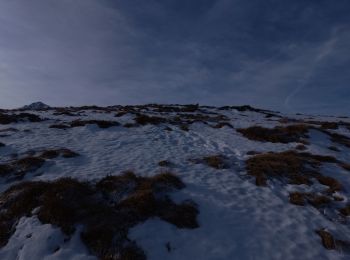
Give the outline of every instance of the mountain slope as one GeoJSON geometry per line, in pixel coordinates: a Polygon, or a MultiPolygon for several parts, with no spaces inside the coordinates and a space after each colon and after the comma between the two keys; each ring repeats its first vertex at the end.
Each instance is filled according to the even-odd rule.
{"type": "MultiPolygon", "coordinates": [[[[180,227],[173,221],[167,222],[158,214],[150,215],[128,229],[128,238],[140,248],[148,259],[345,259],[349,256],[350,227],[346,215],[350,184],[349,172],[350,152],[350,118],[320,117],[304,115],[283,115],[279,113],[250,107],[214,107],[167,105],[60,108],[45,111],[25,111],[40,117],[43,121],[33,122],[20,115],[20,111],[5,111],[0,116],[0,142],[4,144],[0,149],[1,158],[0,175],[0,190],[4,195],[7,189],[25,181],[54,181],[67,176],[94,185],[107,176],[119,175],[126,171],[133,171],[137,176],[150,177],[169,171],[179,178],[186,186],[169,194],[172,201],[178,204],[191,199],[197,206],[199,227],[194,228],[180,227]],[[1,124],[1,119],[10,116],[15,119],[9,124],[1,124]],[[81,156],[65,156],[70,151],[81,156]],[[22,162],[30,157],[31,161],[22,162]]],[[[77,221],[76,230],[71,234],[67,234],[53,221],[42,224],[37,208],[33,210],[31,216],[24,216],[12,226],[17,228],[0,250],[0,259],[94,259],[99,256],[80,236],[86,225],[77,221]]],[[[0,196],[0,208],[4,208],[9,197],[0,196]]]]}

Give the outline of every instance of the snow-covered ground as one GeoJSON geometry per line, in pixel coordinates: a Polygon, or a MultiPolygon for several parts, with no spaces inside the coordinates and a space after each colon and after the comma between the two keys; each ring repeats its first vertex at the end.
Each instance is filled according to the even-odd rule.
{"type": "MultiPolygon", "coordinates": [[[[290,203],[288,198],[289,192],[302,189],[307,189],[306,185],[284,185],[271,181],[267,187],[256,186],[254,178],[246,174],[245,161],[249,158],[248,151],[269,152],[277,152],[295,149],[298,143],[282,143],[260,142],[248,139],[234,129],[258,125],[270,128],[282,124],[278,121],[279,117],[268,117],[263,113],[251,111],[239,111],[235,109],[221,110],[214,108],[202,108],[198,111],[186,114],[201,114],[210,116],[225,115],[232,127],[213,128],[214,123],[195,122],[189,125],[189,131],[185,131],[176,125],[162,123],[157,125],[149,124],[136,127],[122,127],[127,123],[133,123],[134,113],[128,113],[117,118],[118,108],[111,112],[88,109],[80,112],[81,116],[55,115],[56,110],[38,111],[25,111],[49,119],[41,122],[19,122],[0,126],[1,136],[0,141],[6,145],[0,148],[0,162],[5,163],[14,159],[14,153],[19,158],[31,151],[39,151],[57,148],[67,148],[81,155],[75,158],[59,158],[45,161],[45,165],[33,172],[26,174],[22,180],[10,182],[0,178],[0,191],[2,192],[19,181],[54,180],[63,177],[72,177],[81,180],[95,181],[109,175],[117,175],[126,170],[131,170],[141,176],[151,176],[163,171],[168,170],[179,176],[186,185],[186,188],[171,195],[175,201],[190,199],[197,202],[199,211],[198,220],[200,227],[195,229],[180,229],[157,218],[150,219],[132,228],[129,235],[144,251],[149,259],[216,259],[350,259],[349,252],[325,249],[315,230],[325,228],[338,238],[350,241],[350,224],[331,220],[311,205],[297,206],[290,203]],[[54,124],[68,123],[76,119],[87,120],[91,119],[117,121],[122,125],[103,129],[94,124],[66,129],[48,128],[54,124]],[[197,164],[190,160],[212,155],[224,155],[230,167],[223,169],[210,168],[205,164],[197,164]],[[163,160],[171,161],[171,166],[162,167],[157,164],[163,160]],[[20,131],[1,131],[7,128],[15,128],[20,131]],[[164,129],[169,126],[173,131],[164,129]]],[[[69,241],[65,241],[64,236],[58,227],[42,223],[34,216],[22,218],[17,225],[16,230],[6,245],[0,249],[0,259],[95,259],[80,240],[79,228],[69,241]]],[[[339,151],[333,151],[327,148],[333,144],[326,134],[312,129],[306,151],[314,154],[331,155],[344,162],[350,162],[350,148],[338,145],[339,151]]],[[[344,185],[344,189],[339,193],[345,200],[340,203],[346,204],[350,187],[350,172],[332,164],[324,164],[321,170],[323,175],[332,175],[344,185]]],[[[175,116],[176,112],[154,112],[151,108],[140,113],[168,118],[175,116]]],[[[350,118],[322,117],[313,117],[313,120],[350,122],[350,118]]],[[[342,126],[336,130],[328,130],[350,137],[350,130],[342,126]]],[[[297,115],[285,115],[291,118],[309,120],[309,116],[297,115]]],[[[19,113],[24,111],[11,112],[4,113],[19,113]]]]}

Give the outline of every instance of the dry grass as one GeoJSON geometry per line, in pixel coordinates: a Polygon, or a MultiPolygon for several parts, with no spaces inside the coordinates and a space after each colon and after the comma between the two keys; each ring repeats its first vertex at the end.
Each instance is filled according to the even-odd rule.
{"type": "Polygon", "coordinates": [[[36,122],[40,122],[44,120],[40,118],[40,117],[34,114],[27,113],[11,114],[0,113],[0,124],[8,124],[15,123],[23,121],[36,122]]]}
{"type": "Polygon", "coordinates": [[[254,151],[249,151],[245,154],[250,155],[256,155],[261,153],[262,152],[254,151]]]}
{"type": "Polygon", "coordinates": [[[209,166],[216,169],[224,169],[228,168],[228,166],[226,162],[225,163],[225,158],[221,155],[211,155],[213,156],[208,156],[203,158],[203,162],[209,166]]]}
{"type": "Polygon", "coordinates": [[[173,106],[175,105],[165,105],[153,104],[152,106],[156,112],[165,113],[175,112],[190,113],[195,112],[200,109],[198,104],[182,105],[181,106],[179,105],[173,106]]]}
{"type": "Polygon", "coordinates": [[[167,167],[171,166],[171,162],[167,160],[163,160],[159,162],[158,165],[162,167],[167,167]]]}
{"type": "Polygon", "coordinates": [[[49,128],[62,129],[64,130],[70,128],[70,126],[65,124],[52,124],[54,125],[50,125],[49,128]]]}
{"type": "Polygon", "coordinates": [[[188,125],[184,124],[181,124],[180,127],[180,129],[187,132],[188,130],[189,132],[189,129],[188,125]]]}
{"type": "Polygon", "coordinates": [[[47,150],[43,151],[40,155],[40,158],[49,159],[58,158],[56,157],[61,156],[64,158],[73,158],[79,156],[79,154],[69,149],[65,148],[60,148],[62,149],[55,149],[47,150]]]}
{"type": "Polygon", "coordinates": [[[165,123],[168,121],[165,118],[153,116],[149,116],[142,114],[138,114],[134,119],[136,123],[141,125],[145,125],[149,124],[156,125],[163,123],[165,123]]]}
{"type": "Polygon", "coordinates": [[[338,239],[335,239],[333,235],[329,232],[324,229],[319,229],[321,230],[316,230],[316,232],[320,237],[323,245],[326,249],[331,250],[337,250],[342,253],[349,253],[350,249],[350,243],[347,241],[342,240],[338,239]]]}
{"type": "Polygon", "coordinates": [[[18,170],[16,171],[26,172],[30,171],[34,171],[42,166],[45,162],[45,160],[41,158],[32,156],[28,156],[28,157],[23,158],[16,161],[17,162],[12,163],[12,166],[18,170]]]}
{"type": "Polygon", "coordinates": [[[134,173],[130,171],[127,171],[122,174],[117,176],[109,176],[105,177],[98,182],[97,181],[96,188],[100,190],[105,193],[113,193],[119,195],[120,197],[125,193],[126,193],[135,187],[139,177],[137,177],[134,173]]]}
{"type": "Polygon", "coordinates": [[[301,144],[298,145],[294,148],[301,151],[303,151],[307,149],[307,147],[305,145],[301,144]]]}
{"type": "Polygon", "coordinates": [[[323,246],[327,249],[330,250],[336,249],[335,241],[331,233],[330,233],[325,230],[317,230],[316,232],[321,238],[323,246]]]}
{"type": "Polygon", "coordinates": [[[337,163],[338,162],[334,157],[328,156],[315,155],[308,153],[298,153],[294,151],[285,151],[287,152],[258,154],[250,158],[246,161],[246,166],[248,174],[257,178],[256,184],[260,186],[265,186],[267,179],[278,179],[282,182],[286,180],[290,183],[297,184],[305,184],[309,185],[312,184],[311,177],[315,177],[322,181],[333,191],[339,190],[338,184],[335,179],[329,177],[325,177],[315,172],[322,163],[325,162],[337,163]]]}
{"type": "Polygon", "coordinates": [[[58,157],[60,154],[58,150],[45,150],[47,151],[43,151],[40,156],[41,158],[48,159],[52,159],[58,157]]]}
{"type": "Polygon", "coordinates": [[[134,123],[125,123],[123,126],[123,127],[130,128],[134,127],[138,127],[138,124],[134,123]]]}
{"type": "Polygon", "coordinates": [[[311,205],[316,208],[320,208],[326,206],[333,201],[329,198],[329,197],[312,193],[305,193],[297,192],[293,192],[289,194],[289,202],[295,205],[302,206],[306,205],[306,201],[307,202],[311,205]]]}
{"type": "Polygon", "coordinates": [[[274,178],[278,178],[287,177],[297,174],[299,175],[303,169],[303,163],[295,152],[284,152],[282,153],[275,153],[259,154],[250,158],[246,162],[246,167],[249,175],[255,176],[258,179],[256,183],[260,186],[264,186],[268,177],[274,178]]]}
{"type": "Polygon", "coordinates": [[[115,117],[121,117],[129,113],[126,111],[121,111],[122,112],[118,112],[116,115],[115,113],[115,117]]]}
{"type": "Polygon", "coordinates": [[[309,203],[316,208],[324,207],[325,206],[330,203],[331,203],[332,200],[326,196],[322,195],[310,194],[308,194],[307,198],[309,203]]]}
{"type": "Polygon", "coordinates": [[[326,129],[338,129],[339,127],[337,122],[322,122],[321,124],[321,128],[326,129]]]}
{"type": "Polygon", "coordinates": [[[289,202],[295,205],[302,206],[306,205],[305,204],[305,197],[303,193],[297,192],[292,192],[294,193],[290,193],[289,198],[289,202]]]}
{"type": "Polygon", "coordinates": [[[346,147],[350,148],[350,138],[344,135],[339,134],[324,130],[322,131],[329,136],[332,142],[342,145],[346,146],[346,147]]]}
{"type": "Polygon", "coordinates": [[[75,230],[75,225],[83,225],[81,236],[82,240],[92,253],[100,259],[146,259],[145,253],[134,242],[128,238],[128,230],[138,224],[143,222],[152,217],[158,217],[180,228],[198,228],[197,218],[198,212],[197,206],[193,202],[187,201],[176,205],[167,194],[175,189],[181,189],[185,186],[180,179],[171,173],[162,173],[149,178],[137,176],[131,172],[127,172],[119,176],[107,176],[95,184],[82,182],[69,178],[60,179],[53,182],[26,182],[12,187],[0,195],[0,247],[5,245],[14,232],[17,221],[23,216],[36,214],[42,223],[49,223],[61,228],[63,232],[70,236],[75,230]],[[123,196],[117,198],[113,195],[124,190],[123,196]],[[37,212],[33,214],[33,208],[39,208],[37,212]]]}
{"type": "Polygon", "coordinates": [[[58,149],[46,150],[40,153],[39,155],[35,156],[35,152],[32,154],[23,158],[17,159],[4,164],[0,164],[0,177],[6,177],[10,179],[22,179],[28,172],[32,172],[37,170],[42,167],[47,159],[52,159],[61,156],[65,158],[70,158],[75,157],[80,155],[68,149],[62,148],[64,149],[58,149]]]}
{"type": "Polygon", "coordinates": [[[348,171],[350,171],[350,164],[349,163],[345,163],[341,162],[340,164],[339,162],[339,166],[348,171]]]}
{"type": "Polygon", "coordinates": [[[342,186],[340,182],[333,178],[328,176],[316,175],[318,176],[315,176],[319,183],[321,184],[329,187],[328,192],[331,193],[335,192],[336,191],[340,191],[342,188],[342,186]]]}
{"type": "Polygon", "coordinates": [[[233,126],[229,123],[225,122],[221,122],[217,124],[212,127],[217,129],[222,128],[226,126],[226,127],[233,128],[233,126]]]}
{"type": "Polygon", "coordinates": [[[119,123],[115,121],[97,120],[76,120],[70,123],[70,127],[80,127],[91,124],[95,124],[100,128],[108,128],[121,125],[119,123]]]}
{"type": "Polygon", "coordinates": [[[308,133],[310,127],[306,125],[302,124],[295,124],[297,125],[292,125],[284,127],[278,126],[274,128],[266,128],[258,126],[253,126],[253,127],[237,129],[237,131],[250,140],[266,142],[280,143],[299,142],[304,138],[308,137],[307,133],[308,133]]]}
{"type": "Polygon", "coordinates": [[[350,205],[347,205],[347,206],[340,209],[339,211],[342,215],[346,216],[350,216],[350,205]]]}
{"type": "Polygon", "coordinates": [[[335,146],[329,146],[328,149],[334,151],[339,152],[340,150],[335,146]]]}

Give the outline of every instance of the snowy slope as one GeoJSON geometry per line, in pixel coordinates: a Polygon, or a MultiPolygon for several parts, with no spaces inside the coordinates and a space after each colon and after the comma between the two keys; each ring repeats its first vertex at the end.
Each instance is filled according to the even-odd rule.
{"type": "MultiPolygon", "coordinates": [[[[126,170],[131,170],[142,176],[152,176],[162,171],[169,170],[181,178],[186,185],[184,189],[171,195],[175,201],[190,199],[197,203],[199,211],[198,220],[200,227],[195,229],[182,229],[156,218],[149,219],[131,229],[128,234],[144,251],[148,259],[308,259],[350,259],[349,252],[338,250],[326,250],[315,230],[325,228],[338,238],[350,241],[350,225],[345,221],[335,221],[328,218],[317,209],[309,205],[301,207],[289,203],[288,194],[292,191],[308,190],[312,188],[305,185],[282,184],[277,181],[269,181],[267,187],[256,186],[254,178],[248,175],[245,166],[245,161],[249,158],[248,151],[269,152],[279,152],[294,149],[299,143],[277,143],[249,140],[235,129],[258,125],[270,128],[283,124],[278,121],[282,115],[269,116],[265,113],[248,110],[242,111],[235,109],[219,110],[218,108],[200,107],[197,111],[180,113],[212,116],[223,115],[233,127],[212,128],[217,122],[194,122],[188,125],[189,131],[185,131],[175,124],[165,123],[140,125],[136,127],[123,127],[128,123],[133,124],[136,113],[167,118],[175,117],[179,112],[170,111],[159,112],[151,106],[146,109],[138,107],[115,116],[126,108],[115,107],[109,109],[87,108],[66,110],[26,111],[48,120],[36,123],[23,121],[0,126],[0,140],[5,146],[0,148],[0,160],[3,164],[32,152],[58,148],[67,148],[80,154],[78,158],[48,160],[42,167],[25,175],[22,180],[10,180],[0,177],[0,191],[2,192],[18,182],[40,180],[48,181],[64,177],[72,177],[80,180],[95,181],[109,175],[117,175],[126,170]],[[76,119],[117,121],[121,125],[107,128],[100,128],[95,124],[64,129],[48,128],[54,124],[68,124],[76,119]],[[202,163],[193,163],[193,160],[212,155],[224,155],[229,166],[224,169],[216,169],[202,163]],[[162,167],[157,164],[164,159],[172,163],[166,167],[162,167]],[[19,131],[7,130],[13,127],[19,131]]],[[[17,226],[16,231],[5,246],[0,249],[0,259],[95,259],[86,246],[80,241],[79,230],[66,242],[60,229],[50,224],[43,224],[35,217],[22,217],[17,226]]],[[[331,155],[344,162],[350,162],[350,148],[338,145],[339,151],[333,151],[327,148],[333,144],[328,136],[319,131],[311,130],[306,152],[321,155],[331,155]]],[[[350,186],[350,172],[336,165],[326,163],[321,167],[322,174],[335,176],[345,187],[338,195],[344,198],[342,205],[346,205],[350,186]]],[[[322,117],[311,117],[316,121],[350,122],[350,118],[322,117]]],[[[350,130],[343,126],[331,131],[350,137],[350,130]]],[[[291,119],[308,120],[310,116],[302,115],[283,115],[291,119]]],[[[20,113],[19,111],[4,111],[5,114],[20,113]]]]}

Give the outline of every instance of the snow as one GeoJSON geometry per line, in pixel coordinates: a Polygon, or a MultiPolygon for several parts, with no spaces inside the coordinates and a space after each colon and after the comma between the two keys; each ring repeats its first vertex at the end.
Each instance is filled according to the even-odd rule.
{"type": "Polygon", "coordinates": [[[71,239],[65,242],[65,237],[58,227],[56,228],[48,224],[41,224],[39,220],[35,217],[28,218],[22,217],[17,225],[15,234],[11,238],[9,242],[0,252],[0,259],[12,259],[21,260],[34,259],[57,260],[64,260],[68,259],[77,260],[95,260],[96,258],[88,254],[87,250],[80,240],[79,235],[79,231],[75,233],[71,239]]]}
{"type": "MultiPolygon", "coordinates": [[[[54,116],[52,111],[35,111],[31,112],[51,120],[35,123],[24,122],[5,126],[16,128],[20,130],[0,139],[7,146],[0,149],[0,161],[7,162],[13,153],[23,154],[30,150],[38,151],[55,148],[68,148],[79,153],[80,157],[68,159],[64,158],[50,160],[36,172],[26,175],[25,180],[54,180],[61,177],[73,177],[82,180],[97,180],[109,174],[115,175],[127,170],[132,170],[143,176],[150,176],[168,169],[177,174],[188,185],[185,189],[173,195],[174,200],[193,199],[199,206],[199,229],[179,229],[159,219],[151,219],[133,228],[129,235],[145,252],[149,259],[199,259],[203,260],[242,259],[349,259],[349,255],[333,250],[327,250],[322,246],[321,239],[315,234],[315,230],[325,227],[337,235],[350,239],[350,227],[330,221],[311,206],[299,207],[288,203],[288,192],[304,188],[300,186],[290,185],[283,187],[277,183],[269,183],[269,188],[257,187],[252,179],[246,175],[244,161],[249,157],[245,154],[251,150],[263,152],[289,150],[295,147],[296,143],[285,144],[256,142],[247,139],[233,129],[226,127],[215,129],[201,123],[190,124],[190,131],[186,132],[175,126],[170,126],[174,131],[164,131],[165,126],[148,125],[134,128],[116,127],[101,129],[94,124],[65,130],[48,128],[58,120],[69,122],[78,118],[64,115],[54,116]],[[230,162],[230,168],[219,170],[200,164],[191,163],[188,159],[223,153],[230,162]],[[158,161],[167,160],[172,161],[172,166],[168,168],[158,167],[158,161]]],[[[21,219],[14,234],[7,245],[0,250],[0,259],[94,259],[79,239],[79,228],[70,240],[65,242],[64,236],[58,228],[47,224],[42,224],[34,217],[21,219]]],[[[267,120],[263,114],[254,112],[222,111],[207,108],[206,110],[220,113],[229,117],[232,125],[236,128],[258,125],[272,127],[280,123],[267,120]]],[[[311,131],[309,151],[316,154],[335,155],[345,161],[350,161],[349,149],[344,148],[338,153],[326,148],[332,144],[327,136],[318,131],[311,131]]],[[[112,120],[122,123],[132,122],[133,115],[127,114],[121,117],[114,117],[114,113],[97,113],[87,109],[80,118],[87,119],[112,120]]],[[[349,172],[327,163],[322,169],[322,173],[331,175],[336,172],[340,180],[350,189],[349,172]]],[[[0,192],[14,184],[0,181],[0,192]]],[[[340,129],[345,135],[346,129],[340,129]]]]}
{"type": "Polygon", "coordinates": [[[47,105],[42,102],[34,102],[36,103],[31,103],[33,104],[23,106],[21,109],[26,110],[41,110],[48,109],[51,107],[47,105]]]}

